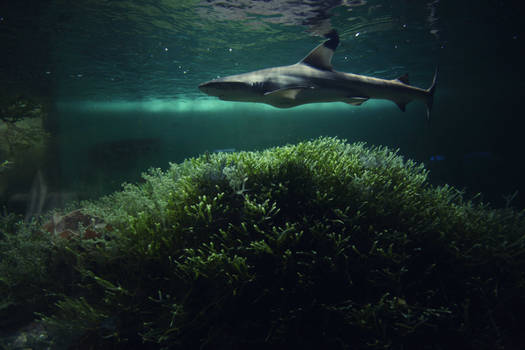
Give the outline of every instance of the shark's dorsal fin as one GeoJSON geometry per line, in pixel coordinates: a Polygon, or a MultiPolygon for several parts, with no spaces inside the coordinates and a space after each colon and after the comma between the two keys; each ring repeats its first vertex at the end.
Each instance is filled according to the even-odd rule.
{"type": "Polygon", "coordinates": [[[306,64],[315,68],[323,70],[332,70],[331,60],[334,53],[339,43],[339,37],[336,31],[333,30],[324,36],[330,38],[312,50],[306,57],[302,59],[299,63],[306,64]]]}
{"type": "Polygon", "coordinates": [[[408,73],[405,73],[405,74],[397,78],[398,81],[404,84],[409,85],[409,78],[408,73]]]}

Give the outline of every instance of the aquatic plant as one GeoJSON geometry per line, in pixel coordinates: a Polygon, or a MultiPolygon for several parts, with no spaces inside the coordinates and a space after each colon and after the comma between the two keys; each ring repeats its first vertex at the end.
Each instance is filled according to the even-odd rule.
{"type": "Polygon", "coordinates": [[[88,348],[239,349],[247,348],[362,349],[517,349],[524,346],[520,326],[525,323],[525,213],[509,209],[495,210],[484,204],[465,201],[459,191],[448,186],[436,187],[429,185],[425,168],[384,147],[365,147],[363,143],[349,144],[334,138],[324,138],[258,152],[206,154],[171,166],[166,172],[156,168],[143,175],[144,183],[124,185],[123,190],[94,202],[83,203],[81,211],[105,224],[93,240],[79,233],[65,238],[44,232],[37,225],[30,229],[10,226],[3,229],[0,254],[0,296],[12,304],[0,308],[0,318],[9,323],[5,313],[23,309],[26,321],[31,322],[30,309],[35,309],[49,336],[45,340],[55,348],[75,348],[76,343],[88,348]],[[30,287],[22,296],[15,293],[26,282],[30,287]]]}
{"type": "Polygon", "coordinates": [[[50,138],[50,134],[44,126],[45,120],[47,116],[44,105],[40,104],[36,100],[19,96],[10,98],[4,96],[0,96],[0,199],[8,192],[17,186],[20,181],[24,182],[31,181],[35,174],[40,168],[44,167],[48,158],[47,151],[48,142],[50,138]],[[7,169],[14,170],[8,172],[7,169]]]}
{"type": "Polygon", "coordinates": [[[0,144],[0,150],[5,147],[4,151],[9,154],[43,143],[49,136],[47,132],[43,129],[42,124],[45,113],[42,106],[33,100],[19,96],[13,99],[0,103],[0,133],[3,141],[0,144]]]}
{"type": "Polygon", "coordinates": [[[10,160],[5,160],[1,162],[0,163],[0,172],[4,171],[4,170],[8,169],[12,162],[8,161],[10,160]]]}

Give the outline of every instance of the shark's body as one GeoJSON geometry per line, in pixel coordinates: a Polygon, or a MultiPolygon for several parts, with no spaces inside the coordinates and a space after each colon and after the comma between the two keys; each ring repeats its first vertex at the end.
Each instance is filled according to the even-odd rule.
{"type": "Polygon", "coordinates": [[[429,89],[423,89],[409,85],[408,74],[393,80],[387,80],[349,73],[339,72],[332,69],[331,60],[333,54],[339,43],[337,32],[333,31],[328,35],[329,39],[315,48],[301,61],[293,65],[263,69],[247,73],[223,77],[199,85],[200,90],[212,96],[216,96],[223,100],[232,101],[265,103],[280,108],[287,108],[309,103],[330,102],[343,102],[359,106],[370,98],[392,100],[404,112],[406,104],[414,100],[423,101],[427,107],[427,117],[429,117],[433,102],[433,96],[436,84],[437,70],[432,84],[429,89]]]}

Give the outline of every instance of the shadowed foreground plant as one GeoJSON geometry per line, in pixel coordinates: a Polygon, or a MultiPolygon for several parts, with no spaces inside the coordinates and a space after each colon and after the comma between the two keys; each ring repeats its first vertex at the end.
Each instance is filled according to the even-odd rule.
{"type": "MultiPolygon", "coordinates": [[[[122,191],[83,206],[83,211],[104,221],[112,231],[101,231],[97,239],[63,239],[43,234],[24,239],[46,242],[49,253],[40,266],[42,279],[34,282],[35,287],[46,286],[44,293],[14,298],[10,311],[33,299],[47,306],[37,309],[55,347],[121,348],[206,349],[287,349],[301,347],[305,349],[518,349],[524,345],[520,325],[524,324],[525,215],[509,209],[494,210],[485,205],[464,201],[457,189],[430,186],[423,166],[407,160],[386,148],[351,144],[332,138],[321,138],[313,141],[256,152],[209,154],[173,165],[166,171],[155,169],[144,175],[145,183],[125,186],[122,191]],[[54,284],[57,261],[68,260],[68,279],[54,284]]],[[[13,295],[13,287],[27,282],[38,267],[22,275],[17,268],[0,265],[11,274],[0,287],[2,295],[13,295]]],[[[19,234],[6,233],[1,257],[22,261],[29,253],[14,244],[19,234]]]]}

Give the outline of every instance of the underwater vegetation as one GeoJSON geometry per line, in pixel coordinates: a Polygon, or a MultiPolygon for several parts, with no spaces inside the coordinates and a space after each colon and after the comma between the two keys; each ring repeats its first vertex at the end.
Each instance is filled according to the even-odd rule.
{"type": "Polygon", "coordinates": [[[0,222],[0,329],[4,348],[20,342],[18,330],[27,329],[24,340],[34,348],[73,349],[405,349],[523,349],[522,326],[525,322],[525,213],[508,208],[495,210],[484,204],[464,200],[460,192],[449,186],[435,187],[428,184],[426,169],[386,148],[347,143],[334,137],[320,139],[263,151],[206,154],[169,167],[165,172],[155,168],[143,175],[143,183],[124,185],[122,190],[96,201],[83,203],[69,213],[53,214],[29,225],[6,213],[0,222]]]}
{"type": "Polygon", "coordinates": [[[4,170],[8,169],[9,165],[10,167],[11,162],[7,160],[5,160],[0,163],[0,172],[4,170]]]}
{"type": "Polygon", "coordinates": [[[42,126],[43,119],[46,115],[41,104],[39,104],[33,100],[19,96],[15,98],[0,101],[0,134],[2,137],[2,141],[0,144],[2,153],[12,154],[41,143],[49,136],[45,131],[42,126]]]}
{"type": "Polygon", "coordinates": [[[0,199],[16,181],[15,176],[10,174],[7,170],[13,170],[16,168],[17,178],[24,178],[33,176],[37,169],[44,163],[45,155],[47,151],[47,143],[50,137],[50,133],[44,128],[44,122],[47,116],[45,111],[45,107],[34,99],[21,96],[11,97],[0,96],[0,199]]]}

